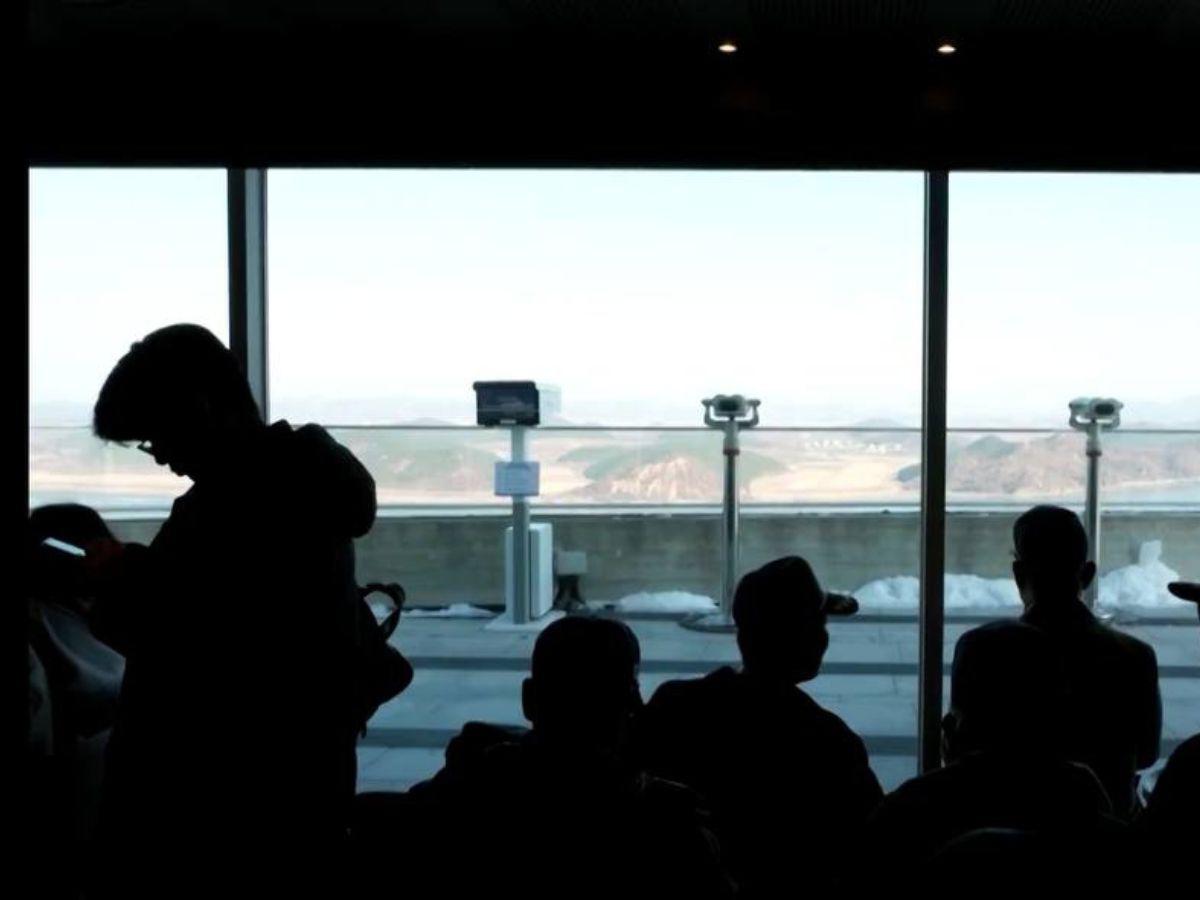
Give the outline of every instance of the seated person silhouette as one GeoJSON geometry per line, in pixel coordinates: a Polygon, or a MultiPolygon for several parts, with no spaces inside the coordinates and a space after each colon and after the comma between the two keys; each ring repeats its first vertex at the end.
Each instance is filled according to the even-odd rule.
{"type": "Polygon", "coordinates": [[[1132,815],[1136,772],[1153,764],[1159,756],[1162,719],[1156,656],[1150,645],[1101,623],[1082,601],[1082,593],[1096,576],[1096,564],[1087,559],[1087,536],[1077,516],[1065,508],[1039,505],[1017,518],[1013,531],[1015,557],[1012,569],[1026,611],[1020,619],[1048,633],[1065,661],[1070,700],[1065,709],[1066,736],[1070,757],[1089,766],[1100,779],[1112,801],[1115,814],[1127,818],[1132,815]]]}
{"type": "Polygon", "coordinates": [[[943,718],[943,753],[947,766],[910,780],[886,797],[868,821],[864,857],[873,861],[867,880],[913,881],[946,843],[980,829],[1005,829],[1037,836],[1038,841],[1056,844],[1084,841],[1118,827],[1102,785],[1089,769],[1067,759],[1061,719],[1068,694],[1063,664],[1051,640],[1037,628],[1015,621],[989,623],[964,633],[955,648],[951,678],[950,712],[943,718]]]}
{"type": "Polygon", "coordinates": [[[96,510],[77,504],[51,504],[31,510],[28,524],[32,556],[30,592],[35,608],[31,634],[40,656],[47,666],[56,700],[56,714],[64,717],[57,725],[56,743],[87,740],[107,730],[114,721],[124,666],[122,656],[93,636],[87,618],[94,604],[82,560],[44,545],[43,540],[51,537],[81,547],[93,542],[114,539],[111,532],[96,510]]]}
{"type": "Polygon", "coordinates": [[[344,839],[355,784],[360,649],[356,629],[362,604],[355,578],[353,539],[368,532],[376,512],[374,480],[352,454],[316,425],[265,424],[234,355],[206,328],[183,324],[159,329],[133,345],[107,377],[94,409],[94,432],[105,441],[136,442],[155,462],[192,481],[148,546],[103,541],[90,545],[87,562],[99,596],[91,617],[96,634],[126,656],[126,671],[107,757],[101,831],[112,890],[155,889],[150,865],[187,864],[188,878],[227,878],[233,856],[268,866],[266,848],[334,843],[344,839]]]}
{"type": "Polygon", "coordinates": [[[625,624],[607,619],[571,615],[552,623],[539,635],[532,654],[531,673],[522,686],[522,706],[531,727],[527,732],[475,728],[487,750],[448,754],[448,765],[432,781],[410,791],[409,825],[402,830],[410,859],[419,861],[407,870],[422,886],[469,897],[481,891],[544,896],[621,896],[625,894],[675,896],[728,896],[733,892],[694,792],[649,776],[636,767],[626,749],[633,716],[642,704],[636,675],[641,655],[636,638],[625,624]]]}
{"type": "Polygon", "coordinates": [[[1096,848],[1083,841],[1062,841],[1037,832],[1012,829],[989,828],[973,831],[950,841],[934,855],[927,865],[922,866],[922,885],[938,885],[935,894],[961,896],[967,886],[977,896],[996,896],[1019,889],[1034,889],[1042,896],[1047,889],[1075,891],[1086,885],[1098,888],[1112,888],[1112,876],[1094,877],[1096,848]]]}
{"type": "Polygon", "coordinates": [[[30,547],[29,592],[31,600],[30,641],[45,666],[54,712],[54,755],[60,763],[68,805],[59,822],[62,838],[84,847],[95,828],[103,770],[104,753],[115,718],[124,670],[124,658],[93,635],[87,618],[94,601],[88,585],[83,560],[42,543],[49,537],[80,547],[98,540],[113,539],[113,535],[99,514],[89,507],[76,504],[51,504],[32,509],[28,522],[30,547]]]}
{"type": "Polygon", "coordinates": [[[740,889],[749,894],[773,893],[790,885],[821,887],[836,880],[854,852],[852,840],[883,795],[861,739],[837,716],[819,705],[797,686],[816,677],[828,644],[826,596],[806,560],[795,556],[778,559],[744,576],[736,588],[733,610],[742,668],[722,667],[699,679],[668,681],[656,691],[640,718],[639,747],[648,771],[693,787],[708,801],[723,857],[740,889]]]}
{"type": "MultiPolygon", "coordinates": [[[[1200,734],[1191,737],[1176,748],[1158,778],[1139,823],[1146,838],[1147,861],[1153,865],[1163,863],[1169,869],[1194,866],[1194,852],[1200,848],[1200,734]]],[[[1197,610],[1200,615],[1200,583],[1176,582],[1168,586],[1176,596],[1197,604],[1197,610]]]]}

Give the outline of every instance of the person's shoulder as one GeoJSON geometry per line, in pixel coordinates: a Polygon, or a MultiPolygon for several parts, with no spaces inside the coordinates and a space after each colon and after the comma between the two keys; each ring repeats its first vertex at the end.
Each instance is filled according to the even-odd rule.
{"type": "Polygon", "coordinates": [[[671,708],[696,704],[714,702],[732,693],[735,688],[736,671],[729,667],[723,667],[698,678],[670,680],[659,686],[651,697],[648,706],[655,709],[671,708]]]}
{"type": "Polygon", "coordinates": [[[336,443],[324,426],[314,423],[307,423],[297,426],[284,419],[280,419],[267,426],[266,435],[270,445],[276,448],[290,448],[301,449],[324,448],[336,443]]]}
{"type": "Polygon", "coordinates": [[[1062,760],[1056,764],[1056,768],[1051,775],[1071,793],[1082,801],[1084,805],[1096,812],[1111,813],[1111,801],[1099,778],[1089,766],[1078,762],[1062,760]]]}
{"type": "Polygon", "coordinates": [[[811,716],[816,727],[830,738],[856,749],[861,749],[865,756],[865,745],[860,736],[837,714],[823,706],[802,690],[798,690],[804,708],[811,716]]]}
{"type": "Polygon", "coordinates": [[[1157,666],[1157,656],[1152,646],[1147,642],[1135,636],[1122,631],[1112,626],[1097,620],[1095,624],[1094,633],[1102,640],[1112,647],[1117,653],[1131,662],[1143,666],[1149,665],[1157,666]]]}
{"type": "Polygon", "coordinates": [[[1200,765],[1200,732],[1184,741],[1175,749],[1171,755],[1170,759],[1187,760],[1191,760],[1200,765]]]}
{"type": "Polygon", "coordinates": [[[871,823],[877,825],[895,820],[902,820],[916,811],[937,806],[938,798],[958,793],[957,786],[970,777],[969,771],[960,763],[954,763],[910,778],[883,797],[868,818],[871,823]]]}
{"type": "Polygon", "coordinates": [[[642,773],[639,780],[639,793],[643,801],[655,809],[663,811],[671,815],[692,818],[701,816],[704,808],[703,800],[700,794],[691,788],[681,783],[646,773],[642,773]]]}
{"type": "Polygon", "coordinates": [[[1165,782],[1169,784],[1185,780],[1192,786],[1192,790],[1196,791],[1200,783],[1200,733],[1182,742],[1171,754],[1158,780],[1159,786],[1165,782]]]}

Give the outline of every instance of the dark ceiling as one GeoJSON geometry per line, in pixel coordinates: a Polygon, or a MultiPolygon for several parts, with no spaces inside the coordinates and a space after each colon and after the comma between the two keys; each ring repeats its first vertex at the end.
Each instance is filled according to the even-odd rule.
{"type": "Polygon", "coordinates": [[[329,0],[45,0],[29,3],[28,146],[31,161],[105,163],[706,165],[1091,169],[1199,169],[1200,0],[543,0],[329,0]],[[715,49],[722,40],[735,40],[739,52],[725,56],[715,49]],[[959,52],[943,57],[935,47],[953,41],[959,52]]]}

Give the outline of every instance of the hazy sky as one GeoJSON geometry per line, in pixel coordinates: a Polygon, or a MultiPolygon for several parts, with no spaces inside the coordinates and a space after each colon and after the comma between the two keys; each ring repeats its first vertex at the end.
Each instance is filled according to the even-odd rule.
{"type": "MultiPolygon", "coordinates": [[[[272,396],[279,414],[333,421],[471,417],[473,379],[530,378],[560,385],[565,417],[613,423],[698,422],[701,396],[738,391],[761,397],[765,424],[837,423],[882,416],[916,423],[920,406],[922,177],[917,173],[657,172],[645,171],[272,171],[269,177],[269,262],[272,396]]],[[[1200,420],[1200,382],[1194,362],[1200,323],[1200,176],[955,175],[951,183],[951,419],[958,424],[1060,422],[1068,399],[1080,393],[1112,393],[1152,417],[1200,420]],[[1192,399],[1165,410],[1145,404],[1192,399]]],[[[38,171],[31,174],[31,402],[91,402],[107,370],[132,340],[159,325],[190,319],[227,336],[224,173],[220,171],[38,171]]]]}

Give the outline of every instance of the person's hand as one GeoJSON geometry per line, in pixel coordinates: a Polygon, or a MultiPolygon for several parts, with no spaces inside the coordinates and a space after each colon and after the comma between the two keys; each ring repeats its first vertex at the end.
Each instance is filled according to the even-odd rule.
{"type": "Polygon", "coordinates": [[[109,538],[101,538],[86,543],[83,548],[87,554],[83,560],[84,573],[90,583],[100,585],[109,583],[117,577],[123,566],[125,551],[125,546],[122,542],[109,538]]]}

